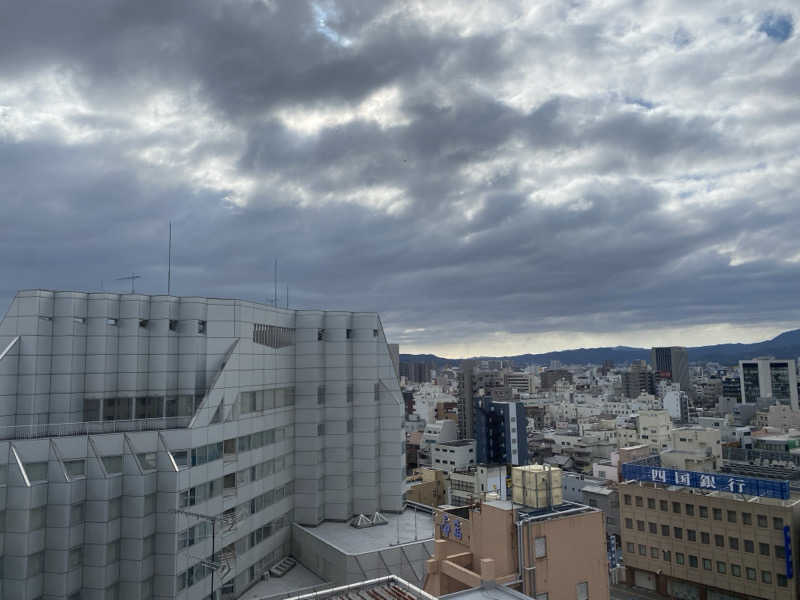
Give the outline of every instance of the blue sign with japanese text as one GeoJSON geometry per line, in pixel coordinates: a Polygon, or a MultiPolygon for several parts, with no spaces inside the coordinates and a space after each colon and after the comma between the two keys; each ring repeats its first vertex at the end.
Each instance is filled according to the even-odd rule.
{"type": "Polygon", "coordinates": [[[793,562],[792,555],[791,532],[791,527],[787,525],[783,527],[784,541],[785,556],[786,574],[787,579],[791,579],[793,576],[793,562]]]}
{"type": "Polygon", "coordinates": [[[766,497],[778,499],[789,499],[790,495],[789,482],[784,480],[769,480],[714,473],[707,473],[669,469],[657,466],[640,465],[626,462],[623,466],[623,479],[649,482],[703,489],[711,491],[722,491],[752,496],[766,497]]]}
{"type": "Polygon", "coordinates": [[[463,536],[461,526],[461,522],[459,519],[455,519],[451,522],[448,514],[442,514],[442,521],[440,527],[441,537],[450,537],[451,531],[452,531],[454,537],[458,540],[462,540],[463,536]]]}

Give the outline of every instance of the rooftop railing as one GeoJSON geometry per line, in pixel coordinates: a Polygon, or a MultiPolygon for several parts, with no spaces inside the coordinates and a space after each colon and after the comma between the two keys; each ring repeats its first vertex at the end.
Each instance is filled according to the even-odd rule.
{"type": "Polygon", "coordinates": [[[149,418],[142,419],[97,421],[62,423],[36,424],[0,427],[0,439],[26,439],[111,433],[186,428],[192,420],[192,416],[177,416],[175,417],[149,418]]]}

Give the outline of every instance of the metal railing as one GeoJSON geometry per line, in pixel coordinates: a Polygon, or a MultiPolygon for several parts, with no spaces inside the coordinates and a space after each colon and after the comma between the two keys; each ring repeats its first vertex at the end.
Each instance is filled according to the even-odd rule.
{"type": "Polygon", "coordinates": [[[177,416],[171,417],[154,418],[63,423],[35,424],[0,427],[0,439],[31,439],[47,437],[74,436],[109,433],[158,430],[184,428],[188,426],[192,418],[191,416],[177,416]]]}

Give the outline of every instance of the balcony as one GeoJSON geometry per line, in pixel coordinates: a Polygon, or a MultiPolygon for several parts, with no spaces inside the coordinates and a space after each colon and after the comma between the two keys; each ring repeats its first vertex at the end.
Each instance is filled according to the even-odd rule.
{"type": "Polygon", "coordinates": [[[0,439],[28,439],[99,434],[138,431],[148,431],[170,429],[186,428],[192,420],[193,416],[178,416],[155,418],[78,422],[23,425],[0,427],[0,439]]]}

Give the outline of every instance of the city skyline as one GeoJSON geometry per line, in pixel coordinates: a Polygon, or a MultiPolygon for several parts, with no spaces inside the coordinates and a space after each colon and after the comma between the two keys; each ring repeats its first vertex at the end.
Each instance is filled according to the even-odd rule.
{"type": "Polygon", "coordinates": [[[137,289],[148,294],[166,293],[168,222],[173,224],[172,293],[263,301],[273,296],[273,260],[279,260],[279,298],[288,286],[292,308],[338,307],[382,313],[388,338],[406,351],[454,356],[535,352],[580,346],[701,344],[761,340],[797,326],[794,298],[800,294],[797,189],[797,7],[785,0],[760,8],[734,1],[705,6],[675,2],[657,6],[639,2],[525,3],[338,2],[145,4],[128,2],[25,3],[9,6],[0,32],[0,188],[7,217],[1,226],[0,310],[4,312],[17,288],[124,292],[129,284],[115,279],[137,272],[137,289]]]}

